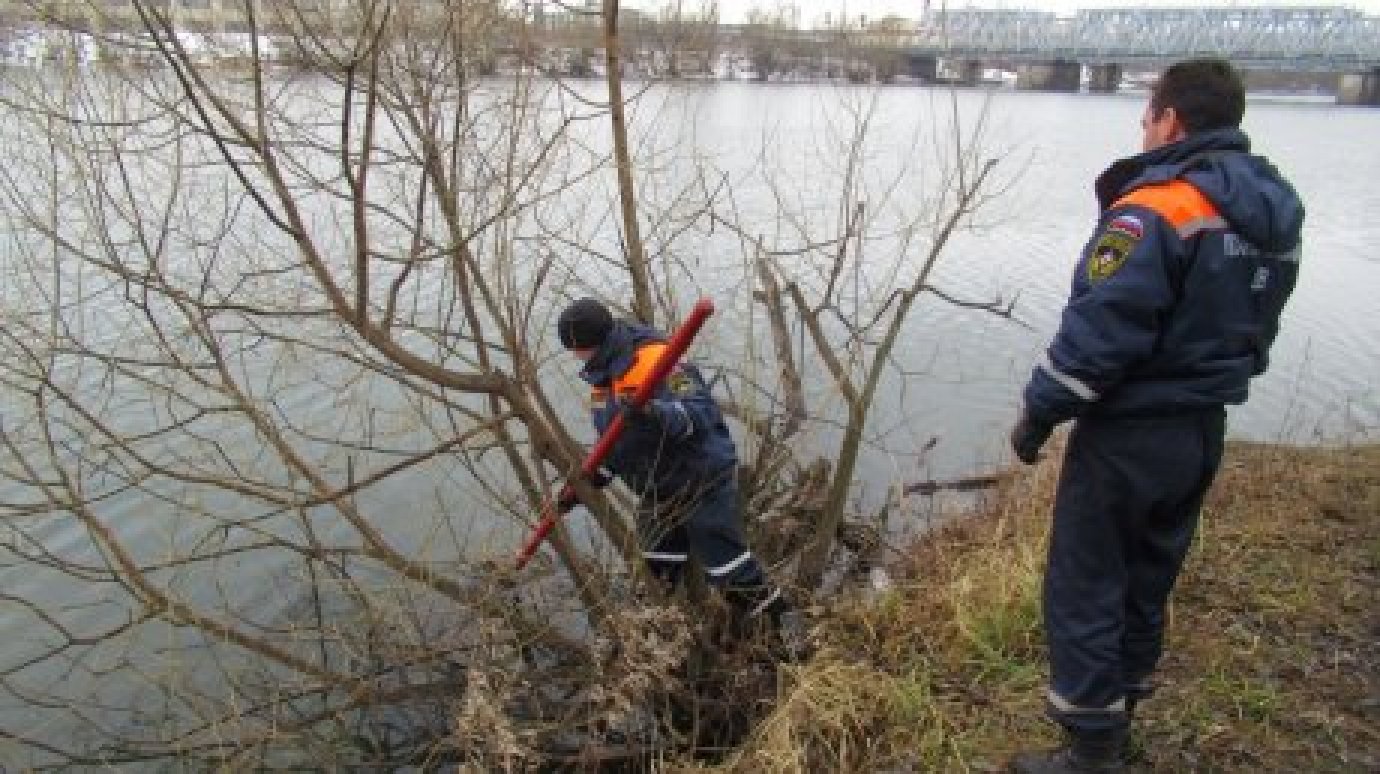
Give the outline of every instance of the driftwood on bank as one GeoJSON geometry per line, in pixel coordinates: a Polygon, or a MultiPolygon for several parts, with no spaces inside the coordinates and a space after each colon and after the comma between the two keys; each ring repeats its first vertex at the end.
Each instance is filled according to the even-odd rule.
{"type": "Polygon", "coordinates": [[[994,487],[1013,475],[1013,471],[1004,471],[999,473],[965,477],[948,480],[931,480],[907,484],[903,486],[902,491],[904,495],[931,495],[943,491],[967,492],[994,487]]]}

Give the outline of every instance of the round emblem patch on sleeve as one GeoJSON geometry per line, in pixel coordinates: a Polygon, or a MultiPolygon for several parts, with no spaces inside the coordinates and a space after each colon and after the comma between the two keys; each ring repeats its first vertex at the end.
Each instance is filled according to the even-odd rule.
{"type": "Polygon", "coordinates": [[[666,379],[666,383],[671,392],[676,395],[682,397],[686,397],[695,393],[695,385],[688,375],[683,371],[678,368],[668,375],[666,379]]]}
{"type": "Polygon", "coordinates": [[[1142,222],[1133,215],[1120,215],[1109,222],[1095,243],[1087,260],[1087,274],[1089,281],[1094,283],[1102,281],[1114,275],[1124,264],[1143,235],[1144,229],[1142,222]]]}

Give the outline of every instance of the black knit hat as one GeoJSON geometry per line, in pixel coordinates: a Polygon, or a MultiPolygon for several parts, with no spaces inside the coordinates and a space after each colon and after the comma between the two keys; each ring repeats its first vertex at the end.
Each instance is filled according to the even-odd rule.
{"type": "Polygon", "coordinates": [[[558,319],[557,327],[560,340],[563,346],[568,349],[596,348],[602,344],[613,327],[613,318],[608,309],[600,302],[591,298],[585,298],[574,302],[564,309],[558,319]]]}

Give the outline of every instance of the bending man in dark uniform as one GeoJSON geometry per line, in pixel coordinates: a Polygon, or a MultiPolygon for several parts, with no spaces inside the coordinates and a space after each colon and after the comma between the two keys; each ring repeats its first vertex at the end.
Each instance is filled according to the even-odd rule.
{"type": "Polygon", "coordinates": [[[1251,153],[1248,138],[1238,129],[1246,106],[1240,75],[1224,60],[1183,61],[1165,70],[1154,87],[1143,119],[1144,153],[1113,163],[1095,182],[1102,217],[1080,260],[1057,334],[1024,390],[1024,410],[1010,438],[1017,456],[1029,465],[1056,425],[1075,417],[1056,496],[1044,589],[1044,623],[1050,661],[1049,714],[1069,732],[1069,744],[1052,752],[1019,756],[1011,768],[1026,772],[1117,772],[1125,763],[1131,711],[1150,692],[1150,678],[1162,653],[1165,605],[1195,531],[1203,498],[1220,465],[1226,405],[1245,401],[1250,378],[1265,371],[1282,309],[1296,282],[1304,209],[1295,191],[1268,161],[1251,153]]]}
{"type": "Polygon", "coordinates": [[[682,362],[673,369],[641,410],[632,410],[629,400],[649,376],[666,345],[665,336],[650,327],[614,318],[602,302],[583,298],[564,309],[557,322],[561,343],[585,364],[579,375],[592,386],[590,409],[595,428],[601,435],[620,412],[625,414],[625,430],[604,464],[640,497],[637,525],[648,573],[672,588],[681,581],[686,563],[693,556],[703,566],[709,583],[718,588],[744,621],[764,620],[781,635],[782,645],[795,657],[804,646],[803,624],[779,588],[770,584],[761,565],[745,542],[738,500],[736,447],[719,409],[695,366],[682,362]]]}

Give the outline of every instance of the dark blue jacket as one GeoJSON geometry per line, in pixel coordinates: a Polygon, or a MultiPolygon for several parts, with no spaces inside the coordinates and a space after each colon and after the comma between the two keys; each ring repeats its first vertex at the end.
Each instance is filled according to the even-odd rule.
{"type": "Polygon", "coordinates": [[[1096,188],[1102,212],[1097,229],[1083,251],[1057,334],[1025,390],[1026,409],[1033,421],[1051,425],[1075,416],[1164,416],[1207,410],[1246,400],[1249,378],[1265,371],[1282,309],[1296,282],[1304,208],[1293,188],[1266,159],[1249,154],[1249,139],[1236,128],[1203,133],[1113,164],[1098,179],[1096,188]]]}
{"type": "MultiPolygon", "coordinates": [[[[629,420],[604,465],[645,498],[667,499],[693,486],[703,485],[736,468],[736,448],[721,413],[698,369],[682,360],[660,384],[647,405],[646,417],[629,420]]],[[[602,435],[621,409],[617,399],[618,395],[630,397],[647,376],[664,346],[665,335],[646,326],[618,320],[608,337],[587,362],[579,375],[593,387],[591,402],[592,419],[598,432],[602,435]]]]}

